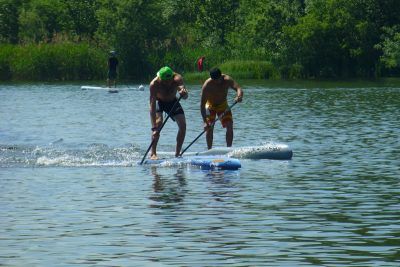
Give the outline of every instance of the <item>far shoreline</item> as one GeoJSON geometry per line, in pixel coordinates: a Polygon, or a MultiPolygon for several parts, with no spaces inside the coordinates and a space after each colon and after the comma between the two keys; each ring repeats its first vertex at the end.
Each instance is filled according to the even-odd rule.
{"type": "MultiPolygon", "coordinates": [[[[387,87],[400,88],[400,77],[386,77],[374,79],[360,79],[356,78],[352,79],[294,79],[290,80],[280,79],[243,79],[237,78],[233,75],[226,73],[234,79],[243,87],[250,86],[264,88],[262,87],[275,88],[310,88],[308,89],[317,88],[362,88],[387,87]]],[[[14,80],[0,81],[0,85],[7,86],[18,85],[16,86],[25,85],[38,85],[42,84],[49,85],[58,85],[69,84],[79,86],[87,85],[100,86],[106,86],[106,80],[99,80],[82,80],[44,81],[14,80]]],[[[206,72],[204,72],[204,77],[197,74],[192,76],[188,73],[189,78],[185,78],[185,73],[183,76],[186,84],[190,86],[196,85],[201,86],[208,77],[206,72]]],[[[122,85],[142,85],[146,86],[150,83],[151,79],[146,80],[142,79],[138,80],[130,80],[119,80],[117,84],[122,85]]]]}

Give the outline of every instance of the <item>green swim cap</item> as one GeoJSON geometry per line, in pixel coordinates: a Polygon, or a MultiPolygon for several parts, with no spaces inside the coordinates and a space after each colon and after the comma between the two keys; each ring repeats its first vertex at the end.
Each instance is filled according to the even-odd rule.
{"type": "Polygon", "coordinates": [[[173,78],[174,74],[173,70],[170,67],[166,66],[162,68],[157,72],[157,75],[160,79],[164,81],[165,80],[171,80],[173,78]]]}

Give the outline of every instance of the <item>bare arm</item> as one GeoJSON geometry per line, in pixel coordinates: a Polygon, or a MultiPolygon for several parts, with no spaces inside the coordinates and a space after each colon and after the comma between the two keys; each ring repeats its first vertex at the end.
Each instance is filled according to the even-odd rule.
{"type": "Polygon", "coordinates": [[[236,102],[242,102],[243,94],[243,92],[241,88],[238,83],[231,78],[230,77],[231,82],[230,86],[235,92],[236,90],[237,95],[235,99],[236,102]]]}
{"type": "Polygon", "coordinates": [[[179,87],[178,85],[178,92],[182,97],[183,99],[187,99],[188,97],[188,92],[184,85],[180,85],[179,87]]]}
{"type": "Polygon", "coordinates": [[[206,122],[206,110],[205,106],[207,101],[207,95],[206,97],[207,91],[207,81],[204,85],[203,83],[201,94],[200,108],[201,114],[202,117],[204,122],[206,122]]]}
{"type": "Polygon", "coordinates": [[[182,76],[180,74],[179,76],[177,75],[178,76],[176,80],[178,85],[178,93],[181,95],[183,99],[187,99],[188,97],[188,91],[185,87],[185,85],[184,85],[182,76]]]}
{"type": "Polygon", "coordinates": [[[149,88],[150,90],[150,95],[149,99],[150,105],[150,116],[152,127],[153,128],[157,126],[156,123],[156,89],[154,84],[152,83],[151,83],[149,88]]]}

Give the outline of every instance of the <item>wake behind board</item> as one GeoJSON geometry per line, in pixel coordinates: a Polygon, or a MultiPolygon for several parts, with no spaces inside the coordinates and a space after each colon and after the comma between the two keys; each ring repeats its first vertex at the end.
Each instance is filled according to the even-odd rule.
{"type": "Polygon", "coordinates": [[[144,160],[143,164],[145,165],[168,166],[172,166],[187,165],[199,167],[200,169],[207,170],[215,170],[213,169],[222,170],[238,170],[241,166],[241,162],[237,159],[227,157],[215,156],[190,156],[188,157],[173,158],[157,159],[156,160],[148,159],[144,160]]]}

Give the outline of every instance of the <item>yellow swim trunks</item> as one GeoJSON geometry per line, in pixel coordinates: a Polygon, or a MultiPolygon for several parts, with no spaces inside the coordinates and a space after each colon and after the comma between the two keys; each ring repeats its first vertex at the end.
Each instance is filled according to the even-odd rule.
{"type": "Polygon", "coordinates": [[[226,111],[229,107],[227,101],[226,101],[221,104],[217,105],[211,105],[208,101],[206,104],[206,108],[207,122],[211,124],[216,118],[217,115],[219,117],[223,114],[222,118],[220,118],[221,123],[224,128],[226,127],[226,126],[229,122],[233,122],[233,119],[231,111],[226,111]],[[222,113],[226,112],[225,113],[225,114],[222,113]]]}

